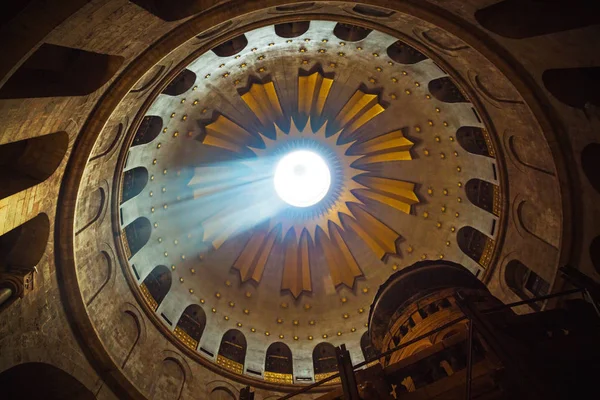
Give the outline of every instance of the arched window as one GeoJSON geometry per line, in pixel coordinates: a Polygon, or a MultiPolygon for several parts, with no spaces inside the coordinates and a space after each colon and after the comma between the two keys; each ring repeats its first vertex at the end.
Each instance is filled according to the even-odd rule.
{"type": "Polygon", "coordinates": [[[313,364],[315,379],[316,382],[338,372],[337,356],[335,347],[331,344],[326,342],[323,342],[314,347],[312,358],[313,358],[313,364]]]}
{"type": "Polygon", "coordinates": [[[370,17],[382,18],[389,17],[394,14],[394,11],[384,9],[377,7],[373,7],[360,4],[353,7],[353,11],[360,14],[370,17]]]}
{"type": "Polygon", "coordinates": [[[352,42],[360,41],[366,38],[372,31],[372,29],[365,28],[349,24],[341,23],[337,23],[333,31],[334,35],[341,40],[345,41],[352,42]]]}
{"type": "Polygon", "coordinates": [[[63,159],[67,151],[69,139],[66,132],[55,133],[0,145],[0,199],[5,198],[42,182],[52,175],[63,159]]]}
{"type": "Polygon", "coordinates": [[[505,0],[486,7],[475,12],[475,19],[485,28],[499,35],[509,38],[520,39],[578,28],[600,23],[600,18],[595,1],[583,0],[558,1],[554,0],[505,0]]]}
{"type": "Polygon", "coordinates": [[[247,345],[246,339],[242,332],[236,329],[231,329],[226,332],[222,338],[218,353],[217,363],[223,367],[235,373],[239,374],[243,374],[247,345]]]}
{"type": "Polygon", "coordinates": [[[161,117],[155,116],[145,116],[141,122],[136,132],[135,136],[133,140],[132,146],[143,145],[151,142],[159,135],[161,131],[163,126],[163,122],[161,117]]]}
{"type": "Polygon", "coordinates": [[[588,104],[600,107],[600,67],[590,67],[586,68],[578,68],[550,69],[543,72],[542,79],[547,90],[561,102],[572,107],[584,109],[588,104]]]}
{"type": "Polygon", "coordinates": [[[302,35],[307,32],[310,26],[310,21],[298,21],[296,22],[289,22],[275,25],[274,29],[276,34],[281,37],[286,38],[294,38],[302,35]]]}
{"type": "MultiPolygon", "coordinates": [[[[505,279],[508,286],[514,293],[524,300],[546,295],[550,292],[550,285],[542,278],[518,260],[512,260],[506,265],[505,272],[505,279]]],[[[539,309],[541,303],[532,303],[531,308],[539,309]]]]}
{"type": "Polygon", "coordinates": [[[18,298],[22,297],[33,290],[33,279],[34,269],[40,261],[46,249],[50,231],[50,223],[45,213],[39,215],[6,233],[0,236],[0,299],[0,308],[4,309],[18,298]]]}
{"type": "Polygon", "coordinates": [[[592,186],[600,194],[600,143],[591,143],[586,145],[581,154],[581,165],[585,175],[592,186]]]}
{"type": "Polygon", "coordinates": [[[144,217],[140,217],[135,220],[125,227],[124,232],[125,237],[123,242],[125,246],[126,255],[129,260],[132,257],[149,241],[151,234],[151,229],[152,229],[150,221],[144,217]]]}
{"type": "Polygon", "coordinates": [[[497,216],[500,214],[500,194],[498,186],[488,182],[476,178],[468,181],[465,186],[465,190],[467,197],[471,203],[497,216]]]}
{"type": "Polygon", "coordinates": [[[220,57],[227,57],[235,55],[241,51],[247,46],[248,42],[246,36],[242,34],[242,35],[236,37],[228,41],[223,43],[212,49],[215,54],[220,57]]]}
{"type": "Polygon", "coordinates": [[[428,89],[432,96],[439,100],[443,102],[450,103],[454,103],[467,102],[466,98],[463,95],[451,78],[447,77],[442,77],[430,81],[428,84],[428,89]]]}
{"type": "Polygon", "coordinates": [[[394,61],[401,64],[414,64],[422,61],[428,58],[419,51],[411,46],[399,40],[398,40],[387,48],[387,53],[390,58],[394,61]]]}
{"type": "Polygon", "coordinates": [[[467,226],[460,229],[457,234],[457,244],[462,251],[472,259],[484,267],[488,267],[494,246],[494,241],[486,235],[481,232],[480,231],[469,226],[467,226]]]}
{"type": "Polygon", "coordinates": [[[166,21],[175,21],[189,17],[202,11],[217,3],[217,0],[179,0],[175,1],[167,0],[130,0],[135,4],[143,8],[150,13],[166,21]]]}
{"type": "Polygon", "coordinates": [[[0,386],[2,389],[2,397],[6,399],[17,400],[43,399],[48,400],[62,400],[66,399],[75,400],[95,400],[96,396],[78,380],[63,370],[48,364],[35,362],[30,362],[17,365],[1,373],[0,374],[0,386]]]}
{"type": "Polygon", "coordinates": [[[592,241],[589,248],[589,253],[591,258],[592,264],[598,274],[600,274],[600,236],[596,236],[592,241]]]}
{"type": "Polygon", "coordinates": [[[362,336],[360,342],[360,344],[363,356],[365,360],[372,360],[376,358],[378,354],[377,350],[373,346],[369,335],[366,331],[362,336]]]}
{"type": "Polygon", "coordinates": [[[266,353],[265,372],[265,380],[278,383],[284,383],[293,384],[293,368],[292,353],[289,347],[285,344],[281,342],[275,342],[269,346],[266,353]]]}
{"type": "Polygon", "coordinates": [[[194,350],[197,348],[206,325],[206,315],[201,306],[194,304],[188,306],[184,311],[178,322],[174,331],[175,335],[186,344],[186,345],[194,350]]]}
{"type": "Polygon", "coordinates": [[[188,69],[184,69],[173,79],[163,91],[162,93],[168,95],[173,96],[177,96],[182,94],[188,91],[194,84],[196,80],[196,74],[188,69]]]}
{"type": "Polygon", "coordinates": [[[52,44],[44,43],[27,59],[0,89],[0,98],[5,99],[45,97],[82,96],[93,93],[109,81],[120,67],[124,60],[123,57],[97,53],[52,44]]]}
{"type": "Polygon", "coordinates": [[[153,269],[151,273],[146,277],[140,287],[143,297],[152,309],[156,311],[164,299],[171,288],[172,278],[169,268],[163,265],[159,265],[153,269]]]}
{"type": "Polygon", "coordinates": [[[123,175],[122,194],[122,199],[121,204],[131,199],[139,194],[143,190],[146,185],[148,181],[148,172],[146,168],[142,167],[138,167],[125,171],[123,175]]]}
{"type": "Polygon", "coordinates": [[[492,145],[487,133],[484,129],[479,127],[463,126],[458,129],[456,133],[456,140],[465,150],[471,153],[490,157],[494,156],[492,145]]]}

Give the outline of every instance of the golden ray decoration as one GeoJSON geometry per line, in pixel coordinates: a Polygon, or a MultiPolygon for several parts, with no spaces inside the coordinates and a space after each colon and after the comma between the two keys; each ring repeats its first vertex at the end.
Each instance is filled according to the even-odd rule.
{"type": "MultiPolygon", "coordinates": [[[[240,156],[249,154],[253,156],[240,161],[249,171],[257,160],[267,160],[299,146],[317,149],[327,160],[332,174],[332,185],[329,192],[321,202],[307,210],[290,208],[273,216],[259,228],[254,229],[232,267],[239,271],[242,282],[253,280],[259,284],[269,258],[277,245],[282,249],[284,257],[281,287],[297,298],[305,291],[312,292],[311,273],[311,260],[325,258],[333,286],[345,285],[353,289],[357,277],[364,275],[345,238],[345,231],[352,231],[367,244],[379,259],[397,252],[396,243],[401,235],[373,215],[367,204],[372,201],[384,204],[410,215],[412,205],[419,203],[413,183],[371,175],[365,167],[377,163],[411,160],[412,141],[404,137],[402,130],[395,130],[365,141],[338,143],[342,134],[347,138],[386,109],[379,102],[378,96],[357,90],[331,121],[326,120],[313,130],[310,120],[317,121],[322,117],[334,80],[316,72],[309,75],[298,75],[298,113],[309,119],[301,130],[292,117],[289,121],[289,130],[281,128],[284,114],[273,82],[251,85],[249,91],[240,96],[264,126],[265,131],[251,133],[226,117],[221,115],[205,126],[204,145],[221,148],[240,156]],[[256,133],[263,144],[257,143],[256,133]]],[[[252,174],[235,176],[213,166],[199,166],[189,184],[194,190],[194,196],[200,198],[256,180],[252,174]]],[[[218,212],[203,221],[204,239],[216,249],[226,240],[243,229],[230,208],[218,212]]]]}

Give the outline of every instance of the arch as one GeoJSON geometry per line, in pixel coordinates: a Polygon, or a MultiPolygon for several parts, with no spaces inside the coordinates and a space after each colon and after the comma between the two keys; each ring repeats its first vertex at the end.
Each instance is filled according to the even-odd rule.
{"type": "Polygon", "coordinates": [[[600,236],[596,236],[592,241],[590,244],[589,251],[590,257],[594,268],[597,273],[600,274],[600,236]]]}
{"type": "Polygon", "coordinates": [[[372,29],[365,28],[358,26],[350,24],[341,23],[337,23],[334,28],[333,32],[335,36],[341,40],[351,42],[355,42],[360,41],[366,38],[372,31],[372,29]]]}
{"type": "Polygon", "coordinates": [[[68,134],[62,131],[46,135],[0,145],[0,200],[43,182],[54,173],[62,161],[67,151],[69,140],[68,134]]]}
{"type": "Polygon", "coordinates": [[[196,74],[188,69],[184,69],[173,79],[163,91],[162,93],[167,95],[174,96],[178,96],[188,91],[194,84],[196,80],[196,74]]]}
{"type": "Polygon", "coordinates": [[[219,348],[217,360],[217,363],[227,369],[239,374],[243,374],[247,346],[247,342],[243,333],[236,329],[229,329],[223,336],[219,348]]]}
{"type": "Polygon", "coordinates": [[[187,306],[182,315],[177,323],[175,330],[175,335],[179,338],[189,347],[195,350],[196,349],[204,331],[206,324],[206,314],[200,305],[194,304],[187,306]]]}
{"type": "Polygon", "coordinates": [[[457,234],[457,243],[462,252],[464,253],[476,262],[483,266],[487,266],[486,259],[490,252],[490,244],[493,249],[493,240],[478,230],[469,226],[465,226],[460,229],[457,234]]]}
{"type": "Polygon", "coordinates": [[[101,218],[105,210],[106,200],[106,191],[104,187],[100,186],[94,190],[78,200],[76,213],[77,217],[76,222],[76,236],[88,228],[101,218]]]}
{"type": "Polygon", "coordinates": [[[63,370],[49,364],[37,362],[18,364],[0,374],[0,386],[3,398],[14,400],[27,400],[34,399],[57,400],[71,399],[74,400],[96,400],[94,394],[77,379],[63,370]]]}
{"type": "Polygon", "coordinates": [[[101,251],[96,254],[88,265],[90,268],[79,276],[80,287],[86,306],[89,306],[110,280],[112,275],[112,260],[109,254],[105,251],[101,251]]]}
{"type": "Polygon", "coordinates": [[[493,149],[491,152],[491,143],[484,129],[480,127],[462,126],[456,132],[456,139],[457,141],[463,149],[470,153],[489,157],[493,157],[493,149]]]}
{"type": "Polygon", "coordinates": [[[411,46],[399,40],[398,40],[387,48],[387,55],[394,61],[401,64],[414,64],[422,61],[428,58],[423,54],[419,51],[411,46]]]}
{"type": "Polygon", "coordinates": [[[354,6],[352,10],[357,13],[369,17],[384,18],[389,17],[395,13],[394,11],[388,10],[382,8],[369,6],[359,4],[354,6]]]}
{"type": "Polygon", "coordinates": [[[31,271],[40,261],[46,249],[50,231],[50,222],[46,214],[42,213],[8,232],[0,236],[0,271],[31,271]]]}
{"type": "Polygon", "coordinates": [[[310,21],[297,21],[293,22],[290,22],[278,24],[274,26],[275,33],[279,36],[285,38],[294,38],[302,35],[307,32],[310,26],[310,21]]]}
{"type": "Polygon", "coordinates": [[[0,89],[0,98],[6,99],[48,97],[83,96],[93,93],[107,83],[119,69],[124,61],[124,57],[98,53],[56,45],[44,43],[31,55],[0,89]]]}
{"type": "Polygon", "coordinates": [[[163,265],[159,265],[153,269],[149,275],[143,281],[141,289],[144,297],[155,310],[158,308],[171,288],[172,278],[170,269],[163,265]]]}
{"type": "Polygon", "coordinates": [[[590,143],[583,148],[581,155],[581,164],[583,171],[589,182],[596,191],[600,194],[600,143],[590,143]]]}
{"type": "Polygon", "coordinates": [[[144,188],[148,184],[149,174],[145,167],[137,167],[132,169],[125,171],[123,175],[122,185],[121,200],[121,204],[131,199],[139,194],[144,188]]]}
{"type": "Polygon", "coordinates": [[[468,102],[460,90],[456,85],[451,78],[446,76],[447,77],[442,77],[432,80],[428,83],[428,89],[432,96],[436,98],[437,100],[448,103],[459,103],[468,102]]]}
{"type": "Polygon", "coordinates": [[[589,67],[587,68],[575,68],[553,69],[546,70],[542,75],[542,79],[547,90],[556,98],[563,103],[569,106],[583,109],[589,104],[596,106],[600,106],[600,67],[589,67]]]}
{"type": "Polygon", "coordinates": [[[133,140],[132,147],[149,143],[153,141],[160,133],[162,129],[163,125],[162,117],[154,116],[145,116],[139,126],[137,130],[133,140]]]}
{"type": "Polygon", "coordinates": [[[189,17],[202,11],[216,4],[219,0],[179,0],[174,2],[169,0],[131,0],[131,2],[135,4],[161,19],[169,22],[178,20],[189,17]]]}
{"type": "Polygon", "coordinates": [[[217,387],[210,392],[209,399],[212,400],[236,400],[237,398],[233,392],[232,394],[232,391],[225,387],[217,387]]]}
{"type": "Polygon", "coordinates": [[[247,46],[248,42],[246,35],[242,34],[213,48],[212,50],[217,56],[222,57],[227,57],[235,55],[241,51],[247,46]]]}
{"type": "Polygon", "coordinates": [[[267,348],[265,366],[265,371],[279,374],[283,374],[293,376],[293,364],[292,353],[289,347],[285,343],[280,342],[273,343],[267,348]]]}
{"type": "MultiPolygon", "coordinates": [[[[515,259],[508,262],[505,268],[505,280],[508,287],[518,296],[524,300],[546,295],[550,292],[550,286],[551,285],[521,262],[515,259]]],[[[540,309],[540,303],[533,303],[529,305],[536,309],[540,309]]]]}
{"type": "Polygon", "coordinates": [[[177,359],[170,357],[166,357],[161,363],[156,373],[153,386],[152,395],[152,399],[168,399],[177,400],[181,398],[182,392],[185,384],[186,376],[184,368],[177,359]]]}
{"type": "Polygon", "coordinates": [[[361,336],[360,343],[361,348],[363,356],[365,360],[374,360],[378,355],[378,353],[374,346],[372,345],[370,337],[368,331],[361,336]]]}
{"type": "Polygon", "coordinates": [[[128,259],[134,256],[150,239],[152,226],[149,220],[144,217],[139,217],[124,228],[125,237],[126,251],[128,259]]]}
{"type": "Polygon", "coordinates": [[[335,347],[331,344],[327,342],[322,342],[317,345],[313,350],[312,359],[313,357],[313,365],[315,377],[315,380],[319,380],[318,376],[322,376],[324,374],[329,374],[333,373],[338,372],[338,367],[337,360],[336,351],[335,347]]]}
{"type": "Polygon", "coordinates": [[[583,0],[571,0],[567,1],[557,0],[546,1],[534,0],[504,0],[476,11],[474,19],[486,29],[507,38],[520,39],[574,29],[600,23],[600,18],[595,1],[583,0]]]}
{"type": "Polygon", "coordinates": [[[489,182],[475,178],[468,181],[465,186],[466,195],[471,203],[484,210],[497,216],[499,216],[500,206],[499,195],[500,197],[499,187],[489,182]]]}

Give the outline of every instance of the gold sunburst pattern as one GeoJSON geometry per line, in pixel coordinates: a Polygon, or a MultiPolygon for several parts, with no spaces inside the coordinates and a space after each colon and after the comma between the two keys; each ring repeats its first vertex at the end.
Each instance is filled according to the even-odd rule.
{"type": "Polygon", "coordinates": [[[369,204],[375,201],[410,215],[412,205],[420,202],[414,191],[414,183],[378,176],[368,170],[371,165],[380,163],[411,160],[412,143],[400,129],[384,133],[366,140],[354,137],[356,131],[385,110],[377,95],[357,89],[333,119],[327,118],[324,112],[334,80],[318,72],[309,74],[299,70],[297,98],[297,109],[290,110],[293,117],[287,117],[273,82],[253,83],[241,98],[260,122],[262,129],[254,133],[224,115],[218,115],[204,126],[203,145],[220,148],[233,154],[247,173],[237,174],[231,172],[231,163],[197,166],[189,185],[194,191],[194,198],[200,199],[218,192],[270,178],[255,168],[258,159],[272,164],[288,151],[299,148],[314,150],[325,159],[330,167],[332,180],[330,190],[323,200],[311,207],[297,208],[280,205],[277,212],[254,226],[249,227],[226,207],[202,222],[204,240],[217,249],[228,239],[251,228],[251,233],[232,267],[239,271],[242,282],[252,280],[260,284],[269,256],[279,246],[284,256],[281,290],[289,290],[296,299],[304,292],[312,291],[311,270],[319,256],[325,260],[334,286],[346,285],[351,289],[363,273],[349,246],[346,237],[348,231],[353,231],[381,260],[388,254],[396,254],[400,234],[376,217],[369,204]]]}

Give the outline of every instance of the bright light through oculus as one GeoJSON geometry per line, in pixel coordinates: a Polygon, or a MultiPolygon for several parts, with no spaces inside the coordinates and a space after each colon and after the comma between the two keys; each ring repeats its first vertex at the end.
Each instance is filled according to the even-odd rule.
{"type": "Polygon", "coordinates": [[[292,152],[283,156],[276,166],[274,177],[274,186],[278,195],[282,200],[290,205],[297,207],[308,207],[314,205],[324,198],[328,191],[331,183],[331,177],[329,168],[323,158],[314,152],[303,150],[292,152]]]}

